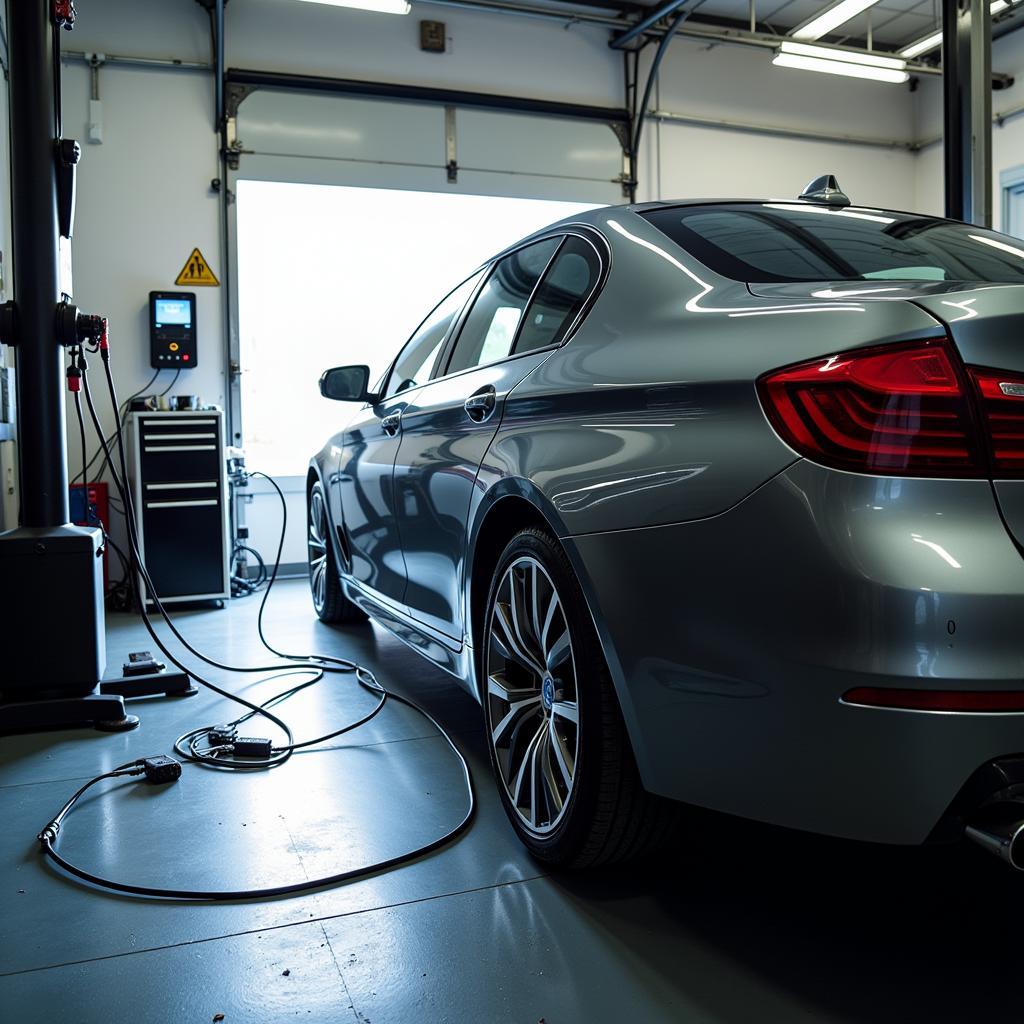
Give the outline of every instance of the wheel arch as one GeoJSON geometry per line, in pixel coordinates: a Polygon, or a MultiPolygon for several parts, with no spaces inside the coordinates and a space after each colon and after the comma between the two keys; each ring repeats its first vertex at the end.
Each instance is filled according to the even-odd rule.
{"type": "Polygon", "coordinates": [[[480,505],[473,523],[466,576],[466,607],[473,691],[479,700],[484,700],[482,663],[484,619],[492,574],[503,550],[514,535],[522,529],[534,526],[546,529],[566,553],[582,589],[588,612],[597,632],[624,718],[628,737],[642,775],[644,771],[643,745],[631,694],[617,654],[611,642],[597,594],[578,550],[557,513],[529,481],[506,479],[492,490],[480,505]]]}

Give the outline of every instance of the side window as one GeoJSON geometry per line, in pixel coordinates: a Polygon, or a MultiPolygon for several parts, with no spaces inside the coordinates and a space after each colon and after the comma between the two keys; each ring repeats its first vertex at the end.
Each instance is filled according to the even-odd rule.
{"type": "Polygon", "coordinates": [[[558,245],[559,239],[548,239],[512,253],[497,263],[468,314],[445,372],[450,373],[502,359],[510,355],[523,312],[541,275],[558,245]]]}
{"type": "Polygon", "coordinates": [[[404,390],[427,382],[442,345],[452,325],[471,295],[483,272],[479,272],[450,293],[426,318],[402,350],[389,377],[385,397],[390,397],[404,390]]]}
{"type": "Polygon", "coordinates": [[[570,236],[561,248],[535,294],[525,315],[522,329],[515,348],[517,354],[560,343],[580,312],[600,274],[600,260],[592,245],[577,236],[570,236]]]}

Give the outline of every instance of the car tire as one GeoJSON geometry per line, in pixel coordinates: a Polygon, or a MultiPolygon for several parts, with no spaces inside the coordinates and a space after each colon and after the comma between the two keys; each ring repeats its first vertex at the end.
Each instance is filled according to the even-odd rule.
{"type": "Polygon", "coordinates": [[[350,624],[367,620],[367,615],[344,595],[334,559],[325,492],[322,484],[318,480],[310,491],[308,501],[307,530],[307,545],[309,557],[309,574],[312,600],[317,615],[322,622],[334,624],[350,624]]]}
{"type": "Polygon", "coordinates": [[[643,790],[615,691],[580,584],[562,547],[547,531],[531,527],[516,534],[503,551],[493,574],[484,619],[481,660],[488,749],[503,807],[521,840],[537,859],[563,868],[583,868],[632,858],[664,839],[675,819],[678,807],[643,790]]]}

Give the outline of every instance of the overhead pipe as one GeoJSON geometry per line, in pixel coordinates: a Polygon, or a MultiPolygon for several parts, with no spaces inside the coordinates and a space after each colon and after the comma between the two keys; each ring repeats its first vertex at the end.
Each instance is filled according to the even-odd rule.
{"type": "Polygon", "coordinates": [[[638,156],[643,127],[647,115],[651,93],[659,71],[662,60],[675,33],[689,15],[703,4],[705,0],[696,0],[691,6],[679,12],[660,41],[647,77],[644,94],[637,113],[636,124],[631,146],[631,155],[632,177],[636,179],[638,156]]]}
{"type": "MultiPolygon", "coordinates": [[[[173,70],[199,72],[210,72],[214,70],[214,65],[206,62],[187,61],[171,58],[157,58],[104,54],[104,65],[112,64],[127,67],[150,68],[165,70],[173,70]]],[[[88,65],[93,57],[92,53],[82,51],[64,50],[60,53],[63,61],[80,61],[88,65]]]]}
{"type": "MultiPolygon", "coordinates": [[[[657,23],[677,11],[685,4],[687,0],[671,0],[624,32],[612,38],[609,42],[609,46],[614,49],[623,49],[657,23]]],[[[675,29],[671,27],[663,38],[670,38],[675,29]]]]}
{"type": "Polygon", "coordinates": [[[225,52],[224,29],[224,0],[216,0],[215,11],[215,130],[219,132],[223,130],[225,110],[224,97],[225,52]]]}
{"type": "Polygon", "coordinates": [[[814,130],[718,118],[703,117],[659,109],[655,109],[646,115],[653,120],[702,127],[750,133],[882,148],[915,151],[921,146],[917,143],[883,138],[824,133],[814,130]]]}

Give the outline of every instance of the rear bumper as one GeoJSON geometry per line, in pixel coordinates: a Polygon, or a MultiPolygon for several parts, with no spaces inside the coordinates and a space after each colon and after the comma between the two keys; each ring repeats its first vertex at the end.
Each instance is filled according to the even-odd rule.
{"type": "Polygon", "coordinates": [[[1001,522],[987,481],[884,479],[840,473],[800,461],[725,514],[687,524],[573,537],[567,543],[588,593],[646,786],[655,793],[759,820],[848,838],[910,844],[926,840],[968,778],[988,761],[1024,752],[1024,713],[958,714],[864,708],[841,703],[842,694],[857,686],[991,690],[1024,688],[1024,562],[1001,522]]]}

